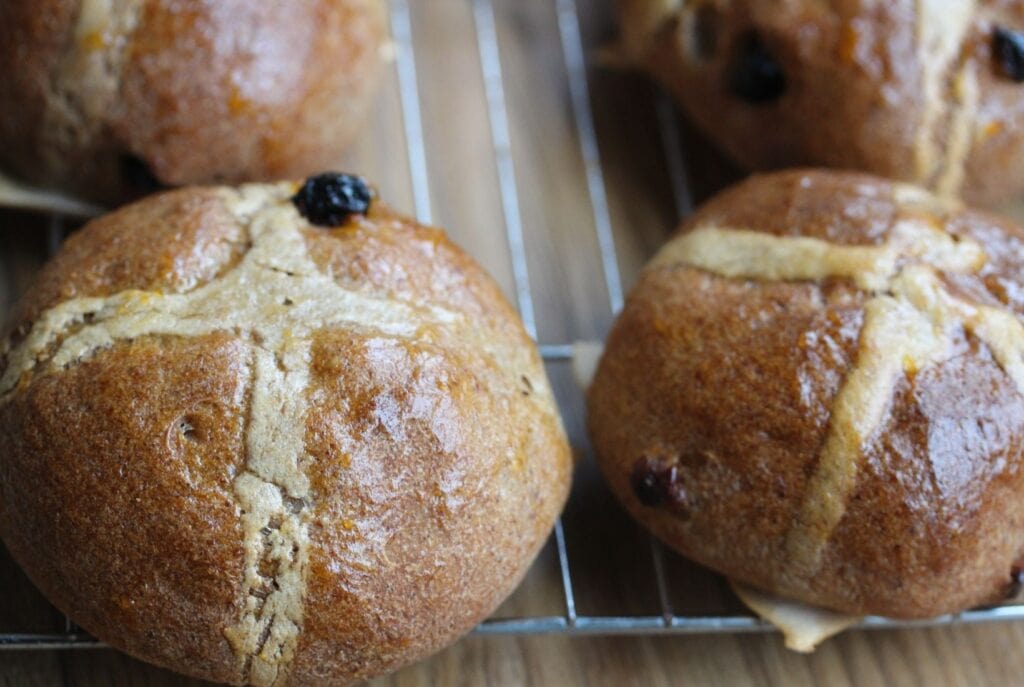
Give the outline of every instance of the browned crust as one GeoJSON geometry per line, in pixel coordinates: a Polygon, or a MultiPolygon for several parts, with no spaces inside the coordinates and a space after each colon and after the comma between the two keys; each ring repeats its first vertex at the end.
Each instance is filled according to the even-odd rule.
{"type": "MultiPolygon", "coordinates": [[[[303,625],[288,684],[342,684],[386,672],[448,644],[493,610],[521,578],[549,531],[567,495],[572,462],[550,394],[533,389],[521,375],[543,375],[540,357],[495,283],[439,230],[419,225],[375,202],[368,216],[328,231],[300,223],[315,262],[347,289],[467,314],[475,325],[472,331],[424,325],[415,339],[391,337],[370,328],[323,329],[313,340],[305,445],[310,457],[310,554],[303,625]]],[[[244,336],[226,332],[197,339],[149,336],[121,342],[68,369],[31,374],[0,407],[0,437],[9,449],[0,460],[0,532],[18,561],[50,599],[96,636],[143,659],[206,679],[238,683],[246,678],[222,631],[238,621],[241,598],[240,510],[230,485],[246,461],[241,439],[251,385],[252,343],[244,336]]],[[[247,249],[218,189],[188,189],[156,196],[87,225],[47,268],[19,311],[28,322],[67,298],[104,295],[127,289],[186,291],[224,275],[247,249]]]]}
{"type": "Polygon", "coordinates": [[[516,339],[522,339],[522,330],[515,312],[495,282],[464,252],[449,240],[444,230],[421,224],[392,210],[384,202],[376,201],[365,219],[354,217],[350,225],[333,231],[311,230],[306,233],[311,258],[341,285],[358,290],[368,289],[408,301],[424,300],[434,305],[465,313],[479,320],[482,325],[494,328],[516,339]],[[399,270],[390,269],[395,262],[403,267],[399,270]]]}
{"type": "Polygon", "coordinates": [[[132,37],[123,74],[121,110],[113,129],[130,150],[143,157],[159,179],[170,184],[263,180],[301,176],[337,164],[341,148],[352,138],[371,101],[383,62],[380,52],[385,36],[384,5],[378,0],[305,0],[299,3],[256,3],[240,0],[184,6],[174,0],[147,0],[137,31],[132,37]]]}
{"type": "Polygon", "coordinates": [[[243,227],[224,207],[222,196],[215,189],[187,189],[155,195],[147,203],[130,205],[96,219],[88,225],[89,230],[74,233],[63,244],[60,253],[43,267],[8,323],[12,329],[25,331],[42,311],[73,298],[110,295],[129,289],[181,292],[203,285],[231,266],[246,249],[243,227]]]}
{"type": "MultiPolygon", "coordinates": [[[[962,333],[954,342],[958,355],[900,382],[884,423],[865,450],[863,465],[844,517],[825,549],[823,566],[811,581],[796,579],[787,559],[784,536],[796,517],[823,444],[835,396],[856,358],[866,296],[841,279],[819,284],[761,283],[724,279],[689,267],[662,267],[645,271],[614,326],[588,398],[588,422],[602,470],[627,509],[675,549],[732,577],[780,595],[852,613],[922,618],[998,600],[1008,587],[1012,565],[1024,551],[1024,469],[1024,399],[981,342],[962,333]],[[655,508],[642,505],[629,482],[639,460],[678,467],[677,502],[655,508]]],[[[869,177],[819,172],[792,172],[754,178],[708,203],[682,230],[705,224],[871,245],[885,239],[893,221],[892,185],[869,177]]],[[[951,232],[979,242],[992,261],[977,277],[957,277],[955,286],[979,303],[1005,304],[1020,317],[1024,312],[1019,297],[1024,263],[1024,232],[1006,221],[973,212],[956,212],[947,221],[951,232]]]]}
{"type": "MultiPolygon", "coordinates": [[[[808,165],[853,169],[925,184],[936,183],[937,178],[921,178],[915,168],[915,146],[925,106],[922,61],[916,49],[914,0],[879,3],[802,1],[770,4],[753,0],[708,0],[686,3],[663,0],[618,0],[627,59],[652,74],[674,94],[687,115],[733,159],[748,169],[759,170],[808,165]],[[748,105],[729,91],[729,71],[740,43],[753,31],[781,64],[787,77],[787,92],[776,102],[748,105]],[[693,19],[697,7],[712,8],[715,50],[699,57],[693,19]]],[[[971,202],[989,205],[1024,191],[1024,133],[1022,127],[1024,102],[1019,85],[996,73],[991,48],[993,28],[996,24],[1015,29],[1024,28],[1024,4],[1003,0],[982,0],[957,58],[942,82],[943,100],[954,99],[956,70],[971,63],[977,70],[980,98],[972,126],[962,194],[971,202]]],[[[937,123],[936,142],[949,142],[951,122],[947,116],[937,123]]]]}
{"type": "Polygon", "coordinates": [[[0,101],[4,106],[0,121],[0,165],[36,183],[45,182],[47,175],[46,170],[59,168],[63,165],[75,166],[81,175],[90,176],[98,171],[92,166],[78,166],[83,160],[77,155],[70,156],[66,162],[60,159],[70,146],[61,141],[78,138],[81,134],[73,127],[50,128],[44,127],[53,94],[55,72],[63,54],[68,50],[79,0],[41,0],[37,2],[13,0],[0,4],[0,68],[6,76],[0,80],[0,101]]]}
{"type": "Polygon", "coordinates": [[[383,64],[382,48],[386,38],[385,8],[382,0],[305,0],[289,3],[257,3],[234,0],[212,3],[181,3],[174,0],[139,0],[118,5],[115,14],[136,16],[128,30],[74,36],[82,0],[47,0],[43,5],[27,0],[12,0],[0,8],[0,70],[14,76],[0,86],[0,165],[34,182],[66,188],[99,200],[116,201],[148,189],[125,173],[125,156],[138,157],[158,181],[166,185],[235,182],[302,176],[336,165],[343,148],[352,140],[373,102],[383,64]],[[98,73],[82,70],[90,59],[105,64],[98,73]]]}
{"type": "Polygon", "coordinates": [[[314,347],[313,409],[308,428],[315,465],[310,474],[319,507],[315,551],[310,569],[306,624],[295,669],[297,681],[313,681],[322,671],[342,665],[352,677],[365,680],[435,651],[485,618],[517,583],[544,540],[565,496],[568,466],[564,456],[551,461],[552,447],[561,443],[559,426],[524,397],[524,389],[508,388],[495,364],[474,351],[331,331],[321,336],[314,347]],[[380,398],[386,398],[395,423],[383,422],[373,409],[380,398]],[[339,386],[346,389],[346,398],[330,391],[339,386]],[[328,459],[341,453],[345,461],[328,459]]]}
{"type": "Polygon", "coordinates": [[[248,354],[243,344],[224,334],[198,339],[146,340],[120,346],[60,374],[39,378],[0,409],[0,438],[5,448],[0,470],[0,533],[14,558],[50,600],[89,631],[129,653],[194,676],[237,684],[242,679],[233,655],[218,628],[231,623],[240,611],[242,554],[238,512],[231,484],[244,459],[240,406],[244,396],[248,354]]]}

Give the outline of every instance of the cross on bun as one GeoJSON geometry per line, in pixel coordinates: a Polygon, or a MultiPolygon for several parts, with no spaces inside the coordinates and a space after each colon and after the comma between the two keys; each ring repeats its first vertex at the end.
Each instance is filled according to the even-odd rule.
{"type": "Polygon", "coordinates": [[[753,178],[710,201],[668,242],[643,272],[613,328],[588,395],[589,426],[602,470],[625,508],[674,549],[734,579],[780,596],[845,612],[911,618],[932,616],[998,600],[1012,588],[1024,550],[1024,255],[1024,231],[1007,221],[969,210],[916,188],[853,173],[794,171],[753,178]]]}
{"type": "Polygon", "coordinates": [[[251,181],[301,177],[338,163],[342,150],[355,135],[372,102],[382,69],[386,24],[384,0],[293,0],[285,3],[222,0],[4,0],[0,10],[0,168],[39,185],[62,188],[91,199],[114,203],[153,190],[157,186],[251,181]]]}
{"type": "Polygon", "coordinates": [[[619,0],[626,59],[648,71],[672,91],[689,117],[736,161],[750,170],[815,165],[859,170],[923,185],[943,195],[962,196],[975,203],[991,204],[1024,191],[1024,2],[985,0],[903,0],[832,3],[804,0],[778,3],[749,0],[619,0]]]}
{"type": "Polygon", "coordinates": [[[14,557],[51,601],[92,634],[137,657],[200,678],[235,684],[340,684],[376,676],[439,649],[485,618],[515,586],[544,541],[567,495],[571,457],[538,353],[495,283],[441,232],[397,215],[375,199],[361,180],[345,175],[323,175],[305,183],[185,189],[154,196],[101,218],[71,237],[26,296],[8,329],[0,370],[0,534],[14,557]]]}

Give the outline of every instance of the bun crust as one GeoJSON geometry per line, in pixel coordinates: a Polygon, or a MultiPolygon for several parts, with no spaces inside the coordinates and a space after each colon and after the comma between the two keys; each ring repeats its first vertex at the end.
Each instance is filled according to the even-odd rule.
{"type": "Polygon", "coordinates": [[[674,549],[732,578],[781,596],[849,613],[911,618],[932,616],[998,600],[1005,595],[1024,551],[1024,371],[1020,362],[1024,351],[1024,232],[1007,221],[957,207],[917,189],[860,175],[815,171],[795,171],[753,178],[712,200],[693,217],[646,268],[615,324],[588,396],[589,426],[602,470],[626,509],[674,549]]]}
{"type": "Polygon", "coordinates": [[[961,195],[973,203],[990,204],[1024,192],[1024,92],[1021,85],[1001,71],[992,51],[997,28],[1024,30],[1024,3],[989,0],[895,0],[883,3],[823,3],[804,0],[770,3],[747,0],[619,0],[626,57],[650,73],[672,91],[689,117],[736,161],[750,170],[810,165],[853,169],[920,184],[945,195],[961,195]]]}
{"type": "Polygon", "coordinates": [[[303,176],[338,164],[340,153],[357,132],[373,100],[383,62],[382,47],[386,37],[385,9],[382,0],[304,0],[286,3],[256,3],[237,0],[179,2],[175,0],[11,0],[0,5],[0,67],[7,76],[0,85],[0,167],[38,184],[61,187],[96,200],[114,202],[152,190],[151,184],[176,185],[251,181],[303,176]]]}
{"type": "Polygon", "coordinates": [[[489,277],[438,230],[420,226],[375,202],[368,213],[332,230],[309,226],[289,201],[296,184],[179,190],[156,196],[98,219],[70,238],[25,299],[9,327],[0,374],[0,533],[12,554],[49,599],[94,635],[142,659],[201,678],[234,684],[344,684],[378,675],[437,650],[473,627],[511,592],[542,545],[567,495],[572,461],[539,356],[511,308],[489,277]]]}

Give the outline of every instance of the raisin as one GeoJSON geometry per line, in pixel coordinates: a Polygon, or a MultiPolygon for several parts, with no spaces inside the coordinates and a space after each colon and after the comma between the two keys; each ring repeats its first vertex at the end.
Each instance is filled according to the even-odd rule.
{"type": "Polygon", "coordinates": [[[674,463],[648,457],[643,457],[636,461],[631,476],[631,485],[636,496],[642,504],[649,507],[666,506],[678,516],[688,518],[687,495],[680,476],[678,466],[674,463]]]}
{"type": "Polygon", "coordinates": [[[734,95],[753,105],[767,104],[781,97],[786,89],[786,79],[784,71],[779,63],[764,45],[757,34],[752,33],[740,40],[740,48],[729,74],[729,85],[734,95]]]}
{"type": "Polygon", "coordinates": [[[993,42],[993,54],[1003,75],[1017,83],[1024,82],[1024,31],[1015,31],[996,26],[993,42]]]}
{"type": "Polygon", "coordinates": [[[373,192],[366,182],[358,176],[334,172],[328,172],[308,178],[292,200],[298,211],[313,224],[320,226],[336,227],[342,225],[353,215],[366,215],[374,196],[373,192]]]}
{"type": "Polygon", "coordinates": [[[660,485],[659,470],[655,462],[645,457],[636,462],[631,477],[631,485],[636,496],[643,505],[650,507],[656,507],[662,503],[664,495],[660,485]]]}

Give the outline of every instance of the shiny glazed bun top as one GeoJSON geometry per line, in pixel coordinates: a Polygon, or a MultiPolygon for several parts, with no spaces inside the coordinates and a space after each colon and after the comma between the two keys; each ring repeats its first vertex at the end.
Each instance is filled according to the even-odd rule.
{"type": "Polygon", "coordinates": [[[966,210],[912,187],[854,174],[798,170],[750,179],[709,202],[647,266],[615,325],[588,396],[590,429],[601,465],[615,492],[633,514],[677,550],[737,580],[779,595],[854,614],[924,617],[994,601],[1005,595],[1024,552],[1024,276],[1024,232],[1008,221],[966,210]]]}
{"type": "Polygon", "coordinates": [[[422,226],[387,209],[357,177],[327,174],[305,183],[186,189],[155,195],[96,220],[71,237],[27,293],[11,324],[0,363],[0,534],[15,559],[50,600],[95,636],[137,657],[197,677],[236,685],[343,684],[387,672],[448,644],[488,615],[515,586],[552,527],[569,489],[570,454],[538,353],[494,282],[439,230],[422,226]]]}
{"type": "Polygon", "coordinates": [[[619,0],[627,58],[651,72],[674,92],[687,114],[740,164],[755,169],[815,165],[854,169],[918,183],[944,195],[961,195],[972,202],[989,204],[1024,191],[1024,2],[1000,0],[892,0],[887,2],[792,0],[769,2],[754,0],[619,0]]]}
{"type": "Polygon", "coordinates": [[[383,0],[294,0],[285,3],[242,0],[4,0],[0,10],[0,169],[36,184],[63,188],[100,201],[116,202],[158,186],[300,177],[337,164],[342,148],[353,138],[369,107],[379,79],[386,29],[383,0]]]}

